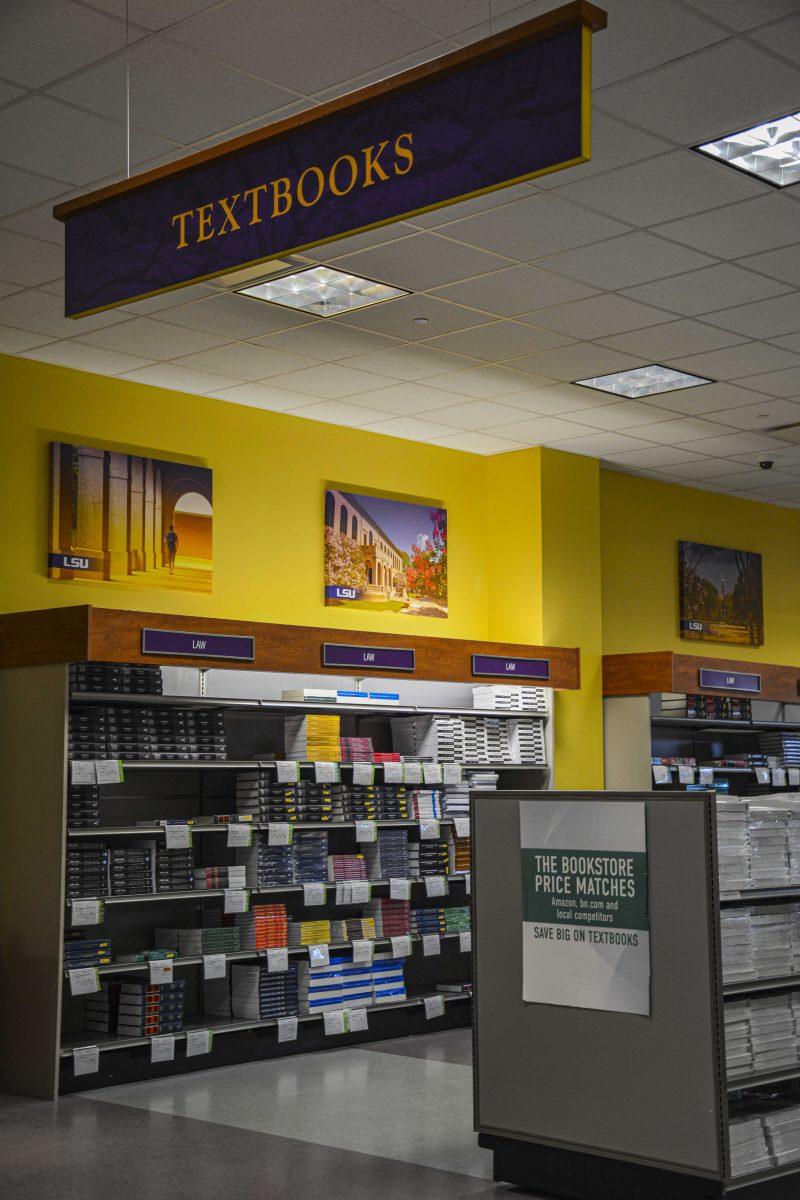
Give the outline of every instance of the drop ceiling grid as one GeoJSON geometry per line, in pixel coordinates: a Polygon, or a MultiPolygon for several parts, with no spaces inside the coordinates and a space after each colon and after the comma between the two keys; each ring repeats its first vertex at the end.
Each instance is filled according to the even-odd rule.
{"type": "MultiPolygon", "coordinates": [[[[644,36],[635,0],[608,0],[610,31],[596,35],[596,156],[592,163],[309,252],[308,257],[412,289],[412,297],[323,322],[284,310],[249,316],[215,285],[200,285],[72,324],[61,317],[58,235],[46,214],[54,201],[120,177],[113,137],[121,142],[120,110],[108,102],[124,60],[120,0],[43,0],[50,13],[21,57],[13,44],[0,66],[0,261],[0,351],[285,412],[485,454],[541,443],[601,457],[611,467],[793,505],[789,478],[800,477],[800,448],[757,431],[760,424],[788,423],[800,410],[800,231],[794,227],[796,198],[692,155],[684,130],[664,119],[659,97],[683,79],[692,90],[705,73],[719,127],[702,130],[703,139],[735,129],[734,113],[758,89],[760,108],[744,124],[786,110],[770,107],[790,95],[800,108],[800,74],[790,53],[797,5],[771,0],[756,26],[742,6],[710,0],[665,0],[653,14],[661,37],[644,36]],[[572,379],[649,361],[691,370],[705,362],[719,368],[721,384],[634,401],[573,386],[572,379]],[[25,150],[8,131],[41,145],[60,137],[62,168],[25,150]],[[720,64],[748,62],[752,77],[745,91],[720,75],[720,64]],[[81,157],[73,145],[90,129],[103,133],[99,147],[81,157]],[[780,479],[753,470],[766,452],[780,461],[780,479]],[[75,22],[85,36],[48,46],[75,22]],[[637,102],[643,87],[655,98],[650,106],[637,102]],[[745,231],[737,245],[727,231],[745,231]]],[[[324,0],[303,0],[285,8],[267,60],[252,56],[252,20],[259,0],[164,0],[157,9],[131,1],[133,60],[155,91],[133,106],[137,168],[169,160],[440,54],[553,7],[551,3],[341,0],[325,4],[326,53],[295,50],[324,0]],[[195,123],[160,123],[171,98],[200,89],[209,78],[212,92],[195,123]],[[354,16],[381,31],[359,57],[360,74],[334,79],[351,48],[354,16]],[[177,66],[172,80],[159,67],[171,53],[177,66]]],[[[14,22],[23,0],[9,0],[14,22]]]]}

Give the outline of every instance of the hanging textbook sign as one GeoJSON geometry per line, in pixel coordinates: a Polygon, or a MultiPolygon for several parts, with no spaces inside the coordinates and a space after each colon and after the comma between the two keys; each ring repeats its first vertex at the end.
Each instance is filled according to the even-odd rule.
{"type": "Polygon", "coordinates": [[[520,802],[522,905],[523,1001],[644,1015],[650,1014],[650,950],[647,899],[647,863],[645,809],[644,802],[556,801],[520,802]]]}
{"type": "Polygon", "coordinates": [[[607,14],[584,0],[576,0],[551,12],[395,76],[204,151],[56,206],[55,216],[66,223],[66,315],[83,315],[228,273],[584,161],[590,157],[590,33],[605,27],[607,14]]]}

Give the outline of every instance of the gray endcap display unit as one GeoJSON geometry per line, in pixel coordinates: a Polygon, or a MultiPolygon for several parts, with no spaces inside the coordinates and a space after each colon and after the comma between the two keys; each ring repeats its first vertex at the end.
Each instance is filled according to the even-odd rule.
{"type": "Polygon", "coordinates": [[[471,793],[473,839],[475,1016],[475,1124],[480,1144],[494,1151],[494,1178],[543,1194],[589,1200],[706,1200],[731,1193],[744,1199],[797,1200],[799,1165],[769,1172],[760,1180],[733,1178],[730,1167],[719,905],[716,862],[716,814],[714,793],[538,792],[471,793]],[[591,823],[570,821],[576,809],[596,808],[594,826],[605,836],[602,804],[627,816],[621,805],[634,805],[646,836],[646,922],[649,927],[649,1015],[620,1010],[637,966],[623,955],[609,968],[613,955],[603,949],[584,973],[549,949],[548,971],[570,975],[560,1003],[525,1002],[523,991],[553,993],[552,979],[530,977],[542,958],[523,960],[523,921],[532,919],[530,877],[523,888],[522,846],[526,827],[545,832],[543,845],[570,850],[608,848],[608,841],[577,845],[591,823]],[[608,970],[621,976],[599,992],[592,972],[608,983],[608,970]],[[594,1007],[572,1007],[590,999],[594,1007]]]}

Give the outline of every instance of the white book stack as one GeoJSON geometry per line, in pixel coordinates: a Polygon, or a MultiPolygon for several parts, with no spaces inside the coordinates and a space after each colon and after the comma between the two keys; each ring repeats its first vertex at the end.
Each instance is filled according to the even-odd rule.
{"type": "Polygon", "coordinates": [[[734,1177],[749,1175],[769,1168],[772,1164],[763,1117],[759,1115],[736,1117],[731,1120],[729,1126],[731,1169],[734,1177]]]}
{"type": "Polygon", "coordinates": [[[751,1039],[753,1050],[753,1068],[756,1073],[780,1072],[797,1066],[799,1062],[797,1036],[791,1002],[788,995],[750,1000],[751,1039]]]}
{"type": "Polygon", "coordinates": [[[752,886],[750,865],[751,855],[749,832],[749,807],[747,802],[735,797],[717,797],[717,843],[720,893],[723,895],[747,890],[752,886]]]}
{"type": "Polygon", "coordinates": [[[449,785],[445,787],[444,796],[444,812],[448,817],[469,815],[469,786],[465,783],[457,785],[449,785]]]}
{"type": "Polygon", "coordinates": [[[789,859],[789,878],[791,886],[800,884],[800,794],[794,793],[784,797],[784,801],[788,808],[787,835],[789,859]]]}
{"type": "Polygon", "coordinates": [[[473,707],[480,709],[492,709],[500,711],[519,711],[533,713],[544,716],[549,714],[549,690],[540,687],[513,685],[481,685],[473,687],[473,707]]]}
{"type": "Polygon", "coordinates": [[[755,977],[759,979],[778,978],[793,974],[795,969],[793,937],[795,925],[795,913],[793,905],[767,905],[755,907],[751,910],[752,940],[753,949],[752,958],[755,977]]]}
{"type": "Polygon", "coordinates": [[[499,779],[499,775],[496,771],[486,770],[471,770],[467,772],[467,785],[470,790],[497,790],[497,786],[499,779]]]}
{"type": "Polygon", "coordinates": [[[753,980],[757,978],[754,962],[753,931],[750,908],[746,909],[721,909],[721,935],[723,978],[725,983],[753,980]]]}
{"type": "Polygon", "coordinates": [[[506,721],[508,728],[509,749],[512,762],[542,766],[546,766],[546,753],[545,748],[544,725],[541,720],[530,719],[506,721]]]}
{"type": "Polygon", "coordinates": [[[780,1166],[800,1159],[800,1106],[794,1105],[787,1108],[765,1114],[763,1119],[768,1145],[775,1165],[780,1166]]]}
{"type": "Polygon", "coordinates": [[[751,802],[749,808],[750,815],[749,834],[751,853],[751,869],[752,887],[756,889],[789,886],[788,811],[784,808],[751,802]]]}
{"type": "Polygon", "coordinates": [[[750,1001],[745,1000],[726,1004],[724,1009],[725,1021],[725,1040],[727,1075],[731,1080],[748,1076],[753,1073],[753,1052],[751,1034],[750,1001]]]}

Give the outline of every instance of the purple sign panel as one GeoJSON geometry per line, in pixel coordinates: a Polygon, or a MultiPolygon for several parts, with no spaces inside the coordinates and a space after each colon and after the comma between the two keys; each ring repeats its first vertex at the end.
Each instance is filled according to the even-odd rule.
{"type": "Polygon", "coordinates": [[[58,206],[54,214],[66,223],[66,314],[73,317],[228,272],[501,187],[588,159],[590,30],[605,27],[605,13],[588,3],[576,3],[385,82],[245,137],[211,152],[58,206]]]}
{"type": "Polygon", "coordinates": [[[325,643],[322,647],[322,655],[323,665],[327,667],[344,667],[359,670],[366,669],[414,672],[415,668],[415,651],[411,649],[352,645],[333,643],[325,643]]]}
{"type": "Polygon", "coordinates": [[[549,659],[520,658],[491,655],[473,654],[472,659],[472,675],[477,676],[504,676],[529,679],[548,680],[550,676],[550,663],[549,659]]]}
{"type": "Polygon", "coordinates": [[[201,632],[179,631],[145,628],[142,629],[141,650],[142,654],[165,655],[235,660],[240,661],[254,661],[254,637],[246,636],[211,634],[201,632]]]}
{"type": "Polygon", "coordinates": [[[699,686],[702,688],[759,693],[761,689],[761,674],[733,672],[705,669],[699,669],[699,686]]]}

